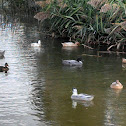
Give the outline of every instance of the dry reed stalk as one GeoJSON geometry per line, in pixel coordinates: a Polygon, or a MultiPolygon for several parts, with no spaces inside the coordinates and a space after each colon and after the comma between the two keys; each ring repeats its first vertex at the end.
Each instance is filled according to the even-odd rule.
{"type": "Polygon", "coordinates": [[[39,5],[41,7],[45,7],[46,5],[46,1],[36,1],[35,4],[39,5]]]}
{"type": "Polygon", "coordinates": [[[100,7],[108,0],[91,0],[87,2],[87,3],[93,7],[98,9],[100,7]]]}
{"type": "Polygon", "coordinates": [[[126,21],[120,23],[123,30],[124,29],[126,32],[126,21]]]}
{"type": "Polygon", "coordinates": [[[46,2],[45,0],[46,4],[49,4],[54,1],[52,0],[46,0],[46,2]]]}
{"type": "Polygon", "coordinates": [[[48,18],[50,15],[49,13],[41,12],[38,13],[33,17],[39,21],[42,21],[48,18]]]}
{"type": "Polygon", "coordinates": [[[113,13],[114,12],[116,11],[119,10],[120,7],[116,4],[112,4],[113,13]]]}
{"type": "Polygon", "coordinates": [[[107,12],[112,9],[112,6],[111,5],[107,3],[108,4],[105,4],[101,7],[100,12],[106,13],[107,12]]]}
{"type": "Polygon", "coordinates": [[[117,30],[116,28],[116,32],[120,31],[122,29],[126,31],[126,21],[119,23],[111,23],[117,26],[119,26],[117,30]]]}
{"type": "Polygon", "coordinates": [[[80,30],[84,27],[80,25],[77,25],[73,26],[73,27],[79,30],[80,30]]]}
{"type": "Polygon", "coordinates": [[[64,8],[68,5],[63,3],[64,2],[61,2],[58,4],[61,8],[64,8]]]}

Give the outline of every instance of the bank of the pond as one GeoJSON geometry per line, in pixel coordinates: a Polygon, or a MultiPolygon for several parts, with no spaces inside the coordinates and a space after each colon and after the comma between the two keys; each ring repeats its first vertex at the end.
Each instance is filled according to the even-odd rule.
{"type": "Polygon", "coordinates": [[[81,0],[77,1],[73,1],[69,0],[65,1],[58,0],[54,1],[50,0],[41,1],[27,0],[29,1],[19,0],[10,1],[12,0],[3,1],[3,0],[1,2],[1,8],[3,8],[5,14],[7,10],[13,13],[13,14],[18,13],[26,15],[31,15],[34,17],[33,18],[37,19],[39,23],[39,28],[41,32],[43,29],[43,24],[45,25],[48,30],[47,34],[52,37],[68,38],[67,39],[68,41],[77,42],[79,42],[87,47],[102,51],[117,51],[126,52],[126,46],[125,48],[126,42],[126,31],[125,27],[126,23],[125,18],[126,18],[125,13],[125,9],[126,5],[124,1],[115,1],[111,0],[106,2],[106,0],[98,0],[100,1],[94,0],[87,0],[85,1],[81,0]]]}
{"type": "Polygon", "coordinates": [[[79,42],[88,46],[94,47],[98,49],[102,47],[107,50],[124,51],[125,51],[125,42],[126,38],[125,25],[126,24],[124,19],[126,18],[125,13],[125,6],[126,6],[124,1],[112,1],[112,0],[105,2],[107,1],[98,0],[100,1],[94,0],[90,0],[82,1],[84,0],[74,1],[69,0],[67,1],[59,1],[61,0],[53,1],[49,1],[45,0],[47,1],[40,1],[39,0],[38,5],[42,7],[42,8],[45,13],[41,13],[38,17],[38,21],[43,21],[43,16],[44,18],[46,14],[50,13],[50,17],[46,17],[49,18],[50,24],[49,22],[50,27],[50,31],[52,31],[54,36],[67,37],[74,42],[79,41],[79,42]]]}

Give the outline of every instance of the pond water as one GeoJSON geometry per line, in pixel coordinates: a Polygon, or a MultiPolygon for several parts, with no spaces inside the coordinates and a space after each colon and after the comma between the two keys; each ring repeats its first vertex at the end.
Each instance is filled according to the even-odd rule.
{"type": "Polygon", "coordinates": [[[121,59],[122,55],[104,55],[101,57],[94,57],[83,55],[84,54],[96,54],[96,52],[91,50],[84,49],[83,47],[73,48],[62,48],[61,44],[64,40],[55,39],[55,40],[44,34],[46,33],[40,31],[37,21],[32,18],[28,18],[18,19],[13,17],[6,16],[6,18],[1,15],[0,36],[0,50],[5,50],[5,58],[0,59],[0,65],[4,65],[6,61],[9,65],[9,71],[7,74],[3,73],[0,73],[0,125],[3,126],[125,126],[126,122],[125,118],[126,114],[126,86],[126,70],[122,68],[122,64],[121,59]],[[71,100],[72,90],[73,86],[77,88],[79,93],[85,93],[94,95],[94,100],[91,102],[79,102],[71,100]],[[81,56],[83,61],[83,67],[66,67],[62,65],[62,59],[75,59],[81,56]],[[117,79],[125,86],[121,91],[117,91],[110,89],[110,84],[117,79]],[[42,42],[42,47],[37,48],[33,48],[30,44],[39,40],[39,38],[42,42]]]}

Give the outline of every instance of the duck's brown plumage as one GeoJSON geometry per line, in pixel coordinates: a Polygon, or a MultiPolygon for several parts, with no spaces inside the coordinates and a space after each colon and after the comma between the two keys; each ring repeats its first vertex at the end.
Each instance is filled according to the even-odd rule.
{"type": "Polygon", "coordinates": [[[120,80],[116,80],[116,82],[113,82],[110,86],[111,88],[116,89],[122,89],[123,87],[123,85],[118,81],[120,80]]]}
{"type": "Polygon", "coordinates": [[[79,46],[81,44],[78,42],[74,42],[76,43],[70,42],[66,42],[62,43],[63,48],[64,47],[68,47],[79,46]]]}
{"type": "Polygon", "coordinates": [[[8,64],[9,63],[5,63],[5,66],[0,66],[0,72],[4,72],[4,70],[7,74],[8,69],[9,71],[8,64]]]}
{"type": "Polygon", "coordinates": [[[126,59],[124,58],[122,58],[122,63],[126,63],[126,59]]]}

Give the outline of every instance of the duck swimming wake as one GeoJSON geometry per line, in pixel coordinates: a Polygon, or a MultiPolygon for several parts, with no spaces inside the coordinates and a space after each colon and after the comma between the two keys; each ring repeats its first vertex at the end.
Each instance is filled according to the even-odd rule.
{"type": "Polygon", "coordinates": [[[79,100],[90,101],[94,99],[94,96],[93,95],[83,94],[84,93],[79,94],[77,93],[77,89],[75,88],[74,87],[72,92],[74,93],[71,95],[71,99],[74,100],[79,100]]]}

